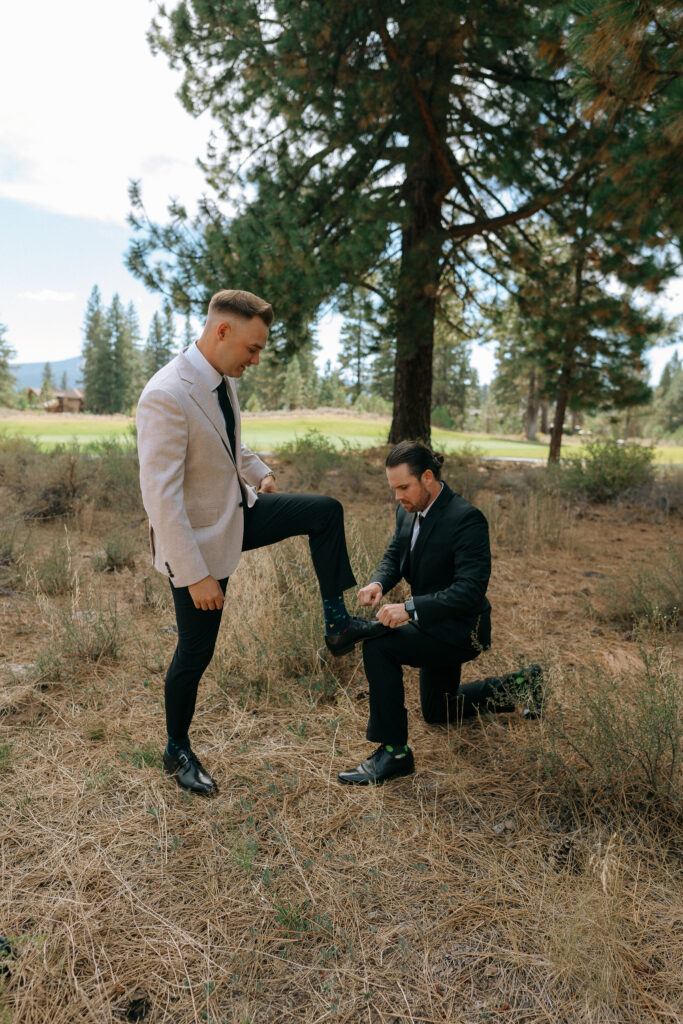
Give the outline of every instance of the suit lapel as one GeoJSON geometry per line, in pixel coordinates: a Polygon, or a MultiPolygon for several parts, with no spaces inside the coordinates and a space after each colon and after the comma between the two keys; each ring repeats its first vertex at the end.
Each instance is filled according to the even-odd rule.
{"type": "MultiPolygon", "coordinates": [[[[189,386],[189,394],[200,410],[209,420],[218,433],[231,460],[235,461],[231,449],[223,416],[217,401],[213,393],[189,360],[181,353],[178,357],[178,371],[180,376],[189,386]]],[[[236,405],[236,397],[232,381],[228,378],[228,389],[235,413],[236,429],[236,451],[239,444],[239,417],[236,405]]]]}
{"type": "Polygon", "coordinates": [[[241,420],[239,403],[237,395],[237,391],[235,382],[233,378],[226,378],[228,394],[232,405],[235,422],[235,453],[240,452],[241,442],[241,420]]]}
{"type": "Polygon", "coordinates": [[[421,555],[427,543],[430,536],[450,501],[452,493],[445,483],[442,491],[429,511],[421,526],[413,549],[410,553],[410,557],[411,569],[415,575],[413,567],[417,567],[421,555]]]}
{"type": "Polygon", "coordinates": [[[401,553],[400,566],[401,575],[405,577],[409,567],[411,553],[410,548],[410,543],[415,519],[415,515],[406,513],[404,521],[402,525],[400,548],[401,553]]]}

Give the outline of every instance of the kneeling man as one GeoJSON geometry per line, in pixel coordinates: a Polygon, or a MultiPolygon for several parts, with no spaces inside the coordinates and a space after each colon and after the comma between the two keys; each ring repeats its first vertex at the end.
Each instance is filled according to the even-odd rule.
{"type": "Polygon", "coordinates": [[[475,658],[491,644],[490,604],[486,595],[491,566],[488,526],[484,514],[452,490],[440,478],[443,457],[419,442],[403,441],[388,454],[385,465],[388,482],[398,502],[395,533],[371,582],[358,592],[361,605],[377,609],[383,596],[403,578],[411,585],[412,596],[407,602],[386,604],[379,608],[377,619],[390,630],[363,645],[363,662],[369,686],[370,712],[366,738],[381,746],[356,768],[339,773],[340,782],[359,785],[378,784],[392,777],[414,772],[414,757],[409,747],[402,665],[420,667],[420,694],[423,717],[429,723],[442,723],[483,710],[509,711],[515,709],[509,693],[514,684],[527,686],[540,676],[539,666],[529,666],[519,673],[479,680],[459,688],[460,665],[475,658]]]}

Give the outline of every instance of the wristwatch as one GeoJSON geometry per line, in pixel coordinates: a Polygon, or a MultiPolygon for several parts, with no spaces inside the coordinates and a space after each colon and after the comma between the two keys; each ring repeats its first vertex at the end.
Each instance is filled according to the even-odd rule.
{"type": "Polygon", "coordinates": [[[411,598],[404,602],[405,609],[408,614],[410,620],[414,620],[415,614],[415,606],[413,598],[411,598]]]}

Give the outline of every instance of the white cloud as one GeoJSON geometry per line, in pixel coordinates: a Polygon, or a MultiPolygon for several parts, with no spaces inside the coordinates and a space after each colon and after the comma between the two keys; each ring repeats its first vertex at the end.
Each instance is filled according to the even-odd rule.
{"type": "Polygon", "coordinates": [[[174,96],[182,77],[168,67],[164,56],[153,57],[145,38],[155,7],[138,0],[93,5],[92,0],[37,0],[33,5],[9,4],[3,12],[3,29],[0,38],[0,93],[12,99],[0,106],[1,197],[41,206],[55,212],[124,224],[129,208],[127,189],[129,178],[143,179],[143,196],[153,218],[162,217],[170,195],[189,203],[207,189],[195,159],[204,155],[210,127],[208,118],[193,120],[174,96]]]}
{"type": "Polygon", "coordinates": [[[76,297],[76,292],[63,292],[46,289],[34,292],[30,291],[21,292],[19,297],[33,301],[40,302],[72,302],[76,297]]]}

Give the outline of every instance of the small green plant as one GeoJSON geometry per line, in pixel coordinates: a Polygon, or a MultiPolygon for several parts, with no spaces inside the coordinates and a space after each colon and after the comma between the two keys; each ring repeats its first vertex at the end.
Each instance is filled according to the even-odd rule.
{"type": "Polygon", "coordinates": [[[120,752],[119,757],[124,763],[128,763],[137,768],[153,767],[160,770],[162,766],[162,752],[159,746],[153,743],[134,744],[130,749],[120,752]]]}
{"type": "Polygon", "coordinates": [[[278,926],[288,933],[304,933],[310,930],[311,926],[308,909],[306,902],[302,905],[293,904],[289,899],[280,898],[276,898],[274,902],[276,913],[276,922],[278,926]]]}
{"type": "Polygon", "coordinates": [[[0,771],[4,771],[8,769],[11,763],[11,746],[8,742],[0,743],[0,771]]]}
{"type": "Polygon", "coordinates": [[[607,502],[619,497],[630,489],[641,487],[654,479],[654,468],[655,448],[646,446],[622,443],[614,439],[585,442],[582,446],[580,458],[568,461],[558,478],[559,487],[597,502],[607,502]]]}
{"type": "Polygon", "coordinates": [[[91,741],[96,742],[100,741],[105,738],[107,730],[106,722],[101,719],[90,719],[85,723],[83,731],[85,738],[91,741]]]}
{"type": "Polygon", "coordinates": [[[236,832],[231,835],[230,850],[231,858],[239,869],[249,876],[253,873],[253,862],[257,852],[258,846],[256,840],[244,837],[241,833],[236,832]]]}
{"type": "Polygon", "coordinates": [[[305,489],[316,490],[326,472],[340,465],[340,456],[330,438],[322,434],[315,427],[307,430],[303,436],[297,435],[294,440],[283,445],[280,450],[280,455],[286,462],[291,464],[294,470],[298,486],[305,489]]]}

